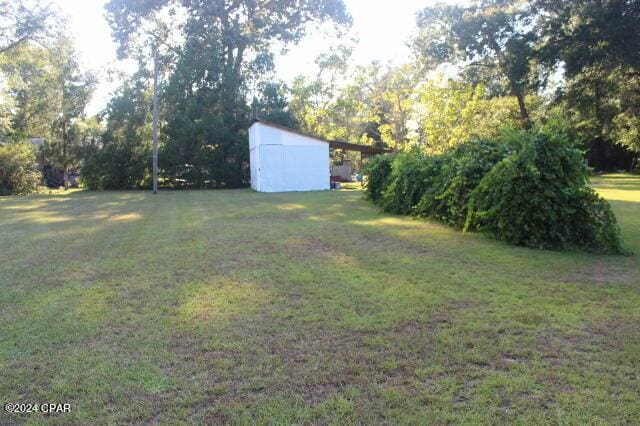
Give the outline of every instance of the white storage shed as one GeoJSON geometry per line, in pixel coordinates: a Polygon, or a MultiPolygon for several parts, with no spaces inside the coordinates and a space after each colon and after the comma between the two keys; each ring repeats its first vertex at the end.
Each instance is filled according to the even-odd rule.
{"type": "Polygon", "coordinates": [[[330,158],[329,154],[330,142],[299,133],[286,127],[256,119],[249,129],[251,187],[256,191],[265,192],[305,191],[326,190],[330,189],[330,158]]]}

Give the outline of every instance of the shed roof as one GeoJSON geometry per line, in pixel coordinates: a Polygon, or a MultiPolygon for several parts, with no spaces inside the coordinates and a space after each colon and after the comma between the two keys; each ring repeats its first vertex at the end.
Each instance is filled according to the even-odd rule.
{"type": "Polygon", "coordinates": [[[288,127],[262,119],[255,119],[251,124],[260,123],[275,128],[292,133],[311,138],[327,143],[328,143],[331,149],[340,149],[359,152],[371,155],[388,153],[393,152],[389,149],[366,145],[356,144],[340,141],[329,140],[310,135],[288,127]]]}

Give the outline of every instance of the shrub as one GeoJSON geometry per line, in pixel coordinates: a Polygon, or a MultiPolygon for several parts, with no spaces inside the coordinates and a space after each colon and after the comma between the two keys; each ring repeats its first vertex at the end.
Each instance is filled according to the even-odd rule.
{"type": "Polygon", "coordinates": [[[592,188],[583,188],[580,192],[577,198],[579,208],[576,211],[574,222],[574,240],[575,245],[585,248],[590,251],[596,252],[616,254],[626,252],[621,246],[620,237],[620,230],[615,216],[608,202],[600,197],[592,188]]]}
{"type": "Polygon", "coordinates": [[[572,147],[565,137],[553,134],[519,132],[510,136],[518,147],[517,152],[502,160],[486,174],[471,195],[465,229],[485,232],[498,239],[517,245],[539,248],[561,248],[569,246],[578,246],[595,251],[617,253],[621,251],[617,223],[607,203],[596,195],[594,191],[587,187],[587,171],[580,151],[572,147]]]}
{"type": "Polygon", "coordinates": [[[95,148],[87,152],[83,161],[81,174],[83,185],[92,190],[103,189],[109,190],[132,189],[149,187],[151,168],[151,152],[149,144],[124,143],[120,141],[110,141],[101,148],[95,148]]]}
{"type": "Polygon", "coordinates": [[[37,168],[37,161],[33,146],[27,142],[13,142],[0,147],[0,195],[13,195],[24,194],[36,191],[42,180],[42,174],[37,168]]]}
{"type": "Polygon", "coordinates": [[[397,154],[391,163],[391,170],[386,180],[386,186],[383,190],[380,199],[380,204],[383,208],[386,211],[398,214],[410,214],[415,206],[417,204],[428,185],[425,180],[432,176],[435,168],[437,168],[437,162],[432,158],[425,156],[416,150],[414,151],[402,152],[397,154]]]}
{"type": "Polygon", "coordinates": [[[370,158],[363,171],[367,177],[364,184],[365,197],[375,203],[379,202],[383,191],[386,187],[389,176],[391,172],[391,166],[394,156],[392,155],[378,155],[370,158]]]}
{"type": "Polygon", "coordinates": [[[477,186],[486,173],[497,163],[506,157],[509,152],[509,146],[505,143],[483,140],[474,140],[461,145],[439,157],[438,167],[432,168],[425,179],[428,185],[415,209],[415,214],[442,221],[457,228],[462,228],[467,217],[468,201],[471,193],[477,186]]]}
{"type": "Polygon", "coordinates": [[[587,169],[584,164],[582,153],[574,147],[566,137],[552,132],[535,130],[530,132],[514,131],[507,133],[498,141],[474,140],[461,145],[439,156],[428,156],[414,149],[391,156],[378,156],[371,161],[365,170],[369,175],[366,187],[366,196],[389,212],[416,215],[439,220],[458,228],[486,233],[493,237],[513,244],[545,249],[550,248],[578,247],[591,251],[607,253],[622,253],[617,222],[608,203],[587,186],[587,169]]]}
{"type": "Polygon", "coordinates": [[[104,170],[102,163],[101,152],[97,149],[93,149],[85,154],[82,165],[81,182],[84,187],[93,190],[99,190],[103,188],[104,170]]]}

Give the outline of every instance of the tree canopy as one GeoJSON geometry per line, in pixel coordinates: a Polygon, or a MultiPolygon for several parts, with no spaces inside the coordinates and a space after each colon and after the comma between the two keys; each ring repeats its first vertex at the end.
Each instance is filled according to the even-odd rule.
{"type": "Polygon", "coordinates": [[[0,0],[0,54],[6,53],[28,41],[44,43],[46,39],[54,33],[55,28],[59,22],[56,15],[46,3],[26,0],[0,0]]]}
{"type": "Polygon", "coordinates": [[[271,1],[189,1],[175,2],[163,0],[140,2],[113,0],[105,6],[121,56],[130,55],[140,36],[141,28],[148,24],[157,26],[158,21],[174,14],[182,14],[185,18],[179,30],[182,42],[174,51],[175,62],[162,88],[161,109],[172,113],[163,115],[160,163],[165,184],[175,186],[218,187],[241,186],[247,182],[248,150],[246,140],[246,129],[252,116],[263,108],[271,114],[281,113],[280,119],[285,119],[284,94],[278,85],[263,78],[273,69],[273,50],[275,44],[296,43],[303,37],[311,24],[329,21],[339,27],[351,23],[342,0],[302,1],[281,0],[271,1]],[[262,87],[262,93],[253,101],[249,93],[252,87],[262,87]]]}
{"type": "Polygon", "coordinates": [[[462,62],[465,67],[485,67],[494,71],[496,76],[504,80],[505,93],[517,97],[521,119],[528,125],[529,115],[525,100],[525,95],[538,86],[537,76],[533,71],[536,38],[534,34],[533,14],[529,3],[519,0],[488,0],[473,3],[469,6],[445,6],[439,5],[422,10],[417,17],[418,33],[413,42],[414,47],[422,63],[429,67],[444,62],[462,62]]]}

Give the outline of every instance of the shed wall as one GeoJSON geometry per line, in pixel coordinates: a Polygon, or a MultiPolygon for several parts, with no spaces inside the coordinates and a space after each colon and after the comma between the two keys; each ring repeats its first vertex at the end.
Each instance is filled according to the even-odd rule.
{"type": "Polygon", "coordinates": [[[251,171],[251,185],[254,190],[265,192],[307,191],[329,189],[329,144],[323,141],[289,132],[256,122],[249,130],[251,171]]]}

